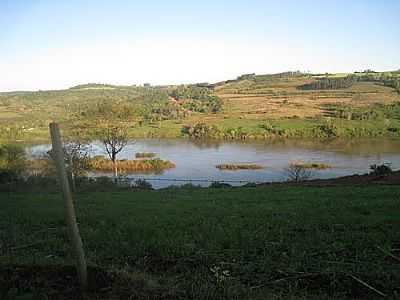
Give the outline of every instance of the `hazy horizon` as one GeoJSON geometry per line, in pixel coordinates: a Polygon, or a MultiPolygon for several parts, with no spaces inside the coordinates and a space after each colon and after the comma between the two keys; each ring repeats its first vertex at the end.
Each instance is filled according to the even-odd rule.
{"type": "Polygon", "coordinates": [[[318,73],[354,72],[369,69],[380,71],[398,70],[400,66],[400,22],[398,18],[400,3],[396,1],[336,1],[332,3],[321,3],[317,1],[303,1],[300,6],[295,0],[277,4],[273,1],[249,1],[245,3],[234,1],[204,1],[200,3],[189,3],[180,1],[141,3],[120,0],[108,4],[89,1],[82,3],[78,1],[1,1],[0,9],[0,67],[3,72],[0,91],[65,89],[79,84],[96,83],[127,85],[148,83],[158,85],[204,82],[216,82],[234,78],[245,73],[263,74],[297,70],[318,73]]]}
{"type": "MultiPolygon", "coordinates": [[[[81,85],[92,84],[120,86],[142,86],[145,84],[149,84],[154,87],[171,86],[190,84],[208,83],[211,84],[235,79],[241,75],[249,74],[247,73],[241,73],[243,74],[238,74],[234,76],[216,81],[199,81],[183,82],[152,84],[149,82],[122,83],[106,82],[96,82],[92,81],[84,82],[78,82],[73,85],[50,89],[29,89],[5,90],[7,91],[0,90],[0,93],[15,92],[30,92],[43,91],[60,90],[64,90],[72,88],[81,85]]],[[[268,73],[264,72],[265,73],[258,73],[250,72],[250,74],[261,75],[265,75],[278,74],[280,73],[302,71],[300,70],[283,70],[279,72],[268,73]]],[[[400,70],[399,68],[391,70],[376,70],[371,68],[367,68],[366,70],[371,69],[371,71],[378,72],[378,73],[383,72],[397,71],[400,70]]],[[[351,72],[342,72],[335,72],[336,74],[340,74],[353,73],[351,72]]],[[[311,74],[321,74],[316,72],[315,72],[307,71],[311,74]]],[[[361,72],[365,70],[356,70],[361,72]]],[[[326,72],[322,72],[325,74],[326,72]]]]}

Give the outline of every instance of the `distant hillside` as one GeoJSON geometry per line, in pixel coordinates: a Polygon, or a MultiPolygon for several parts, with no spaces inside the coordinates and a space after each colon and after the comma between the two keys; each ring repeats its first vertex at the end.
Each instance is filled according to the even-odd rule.
{"type": "Polygon", "coordinates": [[[247,116],[252,114],[252,118],[263,117],[297,117],[302,118],[324,115],[326,105],[333,104],[357,107],[373,106],[375,104],[389,104],[400,100],[400,84],[396,89],[392,81],[394,77],[400,83],[400,72],[340,74],[303,74],[299,72],[291,72],[269,75],[253,75],[219,84],[215,89],[216,94],[224,100],[225,108],[232,114],[247,116]],[[318,89],[318,84],[326,82],[333,84],[343,81],[347,83],[346,87],[338,85],[331,88],[324,88],[318,89]],[[353,80],[346,80],[349,76],[353,76],[353,80]]]}
{"type": "Polygon", "coordinates": [[[74,86],[69,89],[113,89],[118,88],[118,86],[107,84],[93,83],[89,83],[87,84],[83,84],[74,86]]]}
{"type": "Polygon", "coordinates": [[[132,124],[132,136],[143,137],[169,137],[192,136],[198,138],[231,138],[235,139],[266,138],[273,136],[292,137],[357,136],[371,136],[400,135],[400,127],[397,115],[400,101],[400,71],[386,72],[367,71],[358,73],[322,74],[309,74],[298,72],[289,72],[262,75],[244,74],[234,79],[216,83],[199,83],[190,85],[150,86],[120,86],[107,84],[93,83],[79,85],[63,90],[0,93],[0,138],[16,136],[12,132],[18,132],[21,139],[30,140],[40,137],[47,138],[47,124],[53,120],[77,125],[85,123],[94,124],[104,117],[132,124]],[[328,130],[328,134],[324,131],[326,126],[334,126],[336,131],[328,130]]]}

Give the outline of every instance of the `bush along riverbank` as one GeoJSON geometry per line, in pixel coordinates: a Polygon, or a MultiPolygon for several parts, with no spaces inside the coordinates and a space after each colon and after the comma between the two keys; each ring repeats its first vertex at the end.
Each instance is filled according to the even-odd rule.
{"type": "Polygon", "coordinates": [[[356,120],[328,120],[277,120],[261,122],[246,122],[243,126],[233,127],[226,127],[219,125],[210,125],[203,123],[198,123],[190,125],[184,125],[181,130],[181,136],[196,139],[243,140],[251,140],[255,139],[260,140],[278,138],[313,138],[317,139],[348,138],[377,137],[400,137],[400,123],[397,121],[393,122],[375,121],[368,122],[356,120]]]}
{"type": "MultiPolygon", "coordinates": [[[[400,120],[397,114],[387,115],[378,114],[380,111],[369,112],[348,111],[343,112],[340,107],[326,107],[327,114],[331,117],[310,118],[304,119],[299,118],[263,119],[251,119],[217,116],[210,122],[205,123],[199,115],[188,121],[161,120],[157,126],[145,123],[141,125],[125,122],[128,129],[128,138],[132,139],[147,138],[181,138],[227,140],[267,140],[277,138],[293,139],[298,138],[310,138],[322,140],[336,138],[392,137],[400,137],[400,120]]],[[[4,143],[17,141],[27,143],[31,142],[40,143],[49,142],[47,128],[36,128],[31,131],[17,130],[18,134],[8,134],[0,127],[0,142],[4,143]]],[[[87,139],[96,140],[96,135],[91,130],[81,129],[87,139]]],[[[65,130],[65,137],[69,136],[68,128],[71,124],[61,123],[65,130]]],[[[74,126],[85,128],[85,124],[77,120],[74,126]]]]}

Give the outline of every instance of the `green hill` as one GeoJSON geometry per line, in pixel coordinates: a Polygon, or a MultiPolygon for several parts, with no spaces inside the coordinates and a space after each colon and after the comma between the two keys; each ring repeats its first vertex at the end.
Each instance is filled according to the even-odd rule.
{"type": "Polygon", "coordinates": [[[289,72],[265,75],[245,74],[236,79],[212,84],[204,83],[174,86],[121,86],[94,83],[80,85],[64,90],[0,93],[0,138],[5,139],[18,139],[28,141],[47,139],[47,124],[54,119],[60,123],[95,127],[98,121],[105,118],[126,123],[131,127],[131,137],[175,137],[190,136],[198,138],[245,139],[280,137],[332,137],[375,136],[400,135],[400,72],[377,72],[369,71],[360,73],[320,74],[306,74],[298,72],[289,72]]]}

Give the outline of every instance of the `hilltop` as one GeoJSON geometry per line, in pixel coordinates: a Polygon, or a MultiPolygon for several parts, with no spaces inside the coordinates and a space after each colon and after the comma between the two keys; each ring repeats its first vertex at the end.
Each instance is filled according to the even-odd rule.
{"type": "Polygon", "coordinates": [[[277,137],[315,137],[400,136],[400,71],[386,72],[365,71],[357,73],[323,74],[310,74],[298,72],[288,72],[268,75],[244,74],[235,79],[211,84],[201,83],[186,85],[152,86],[148,84],[142,86],[123,86],[95,83],[78,85],[65,90],[9,92],[0,93],[0,138],[30,141],[47,139],[47,124],[53,120],[70,125],[94,126],[97,121],[105,118],[129,124],[131,137],[181,137],[231,139],[255,139],[277,137]]]}

